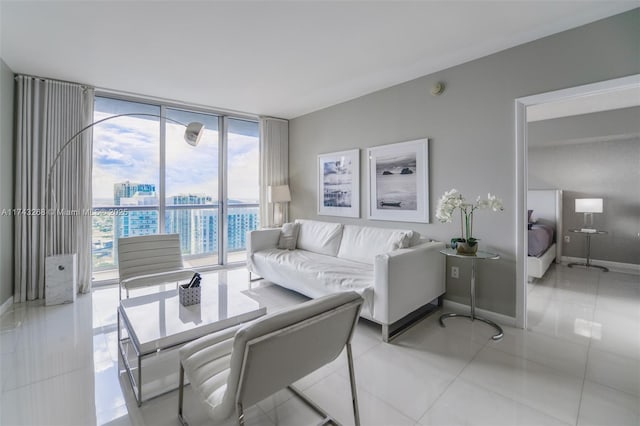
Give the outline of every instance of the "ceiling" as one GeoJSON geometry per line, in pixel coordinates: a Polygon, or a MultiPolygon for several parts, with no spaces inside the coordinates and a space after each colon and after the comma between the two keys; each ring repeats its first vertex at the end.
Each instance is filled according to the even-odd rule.
{"type": "Polygon", "coordinates": [[[251,114],[292,118],[536,39],[635,8],[638,1],[332,1],[232,1],[54,1],[39,2],[0,0],[1,39],[0,56],[14,72],[84,83],[100,88],[251,114]]]}

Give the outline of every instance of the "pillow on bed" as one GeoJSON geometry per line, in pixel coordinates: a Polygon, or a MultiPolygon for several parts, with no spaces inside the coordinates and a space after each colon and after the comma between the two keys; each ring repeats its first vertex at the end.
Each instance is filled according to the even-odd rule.
{"type": "Polygon", "coordinates": [[[532,216],[533,210],[528,210],[528,220],[529,224],[533,223],[532,218],[532,216]]]}

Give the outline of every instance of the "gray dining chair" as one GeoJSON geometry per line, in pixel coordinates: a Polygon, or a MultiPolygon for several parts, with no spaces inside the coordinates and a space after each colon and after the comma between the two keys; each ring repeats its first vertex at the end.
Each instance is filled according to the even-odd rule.
{"type": "Polygon", "coordinates": [[[189,280],[196,271],[184,268],[180,244],[179,234],[157,234],[153,235],[118,238],[119,299],[122,299],[122,289],[125,289],[127,299],[129,296],[129,290],[143,287],[184,280],[189,280]]]}
{"type": "Polygon", "coordinates": [[[339,423],[291,384],[336,359],[346,346],[354,416],[356,426],[360,424],[351,342],[363,301],[362,297],[354,292],[343,292],[311,300],[292,307],[222,331],[203,337],[180,348],[180,372],[178,417],[183,425],[187,424],[183,415],[183,392],[186,376],[215,424],[235,418],[239,425],[245,425],[244,408],[255,404],[283,388],[288,388],[308,405],[324,417],[323,423],[339,423]]]}

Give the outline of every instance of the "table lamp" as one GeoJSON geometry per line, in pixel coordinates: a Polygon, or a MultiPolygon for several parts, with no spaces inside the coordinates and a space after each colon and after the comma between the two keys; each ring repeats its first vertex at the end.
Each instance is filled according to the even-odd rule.
{"type": "Polygon", "coordinates": [[[280,227],[283,223],[283,209],[281,204],[285,202],[290,202],[291,198],[290,191],[288,185],[278,185],[276,186],[268,186],[268,202],[272,203],[273,223],[274,227],[280,227]]]}
{"type": "Polygon", "coordinates": [[[584,213],[584,220],[583,227],[580,231],[587,232],[592,230],[595,231],[593,227],[593,213],[603,213],[603,198],[583,198],[581,199],[575,199],[575,213],[584,213]]]}

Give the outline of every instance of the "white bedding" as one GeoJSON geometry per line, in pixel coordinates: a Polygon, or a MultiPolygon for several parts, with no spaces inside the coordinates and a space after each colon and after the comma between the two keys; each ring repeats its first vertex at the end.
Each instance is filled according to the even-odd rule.
{"type": "Polygon", "coordinates": [[[527,274],[529,277],[529,281],[532,278],[542,278],[552,262],[556,257],[556,245],[554,242],[540,257],[528,256],[527,261],[527,274]]]}

